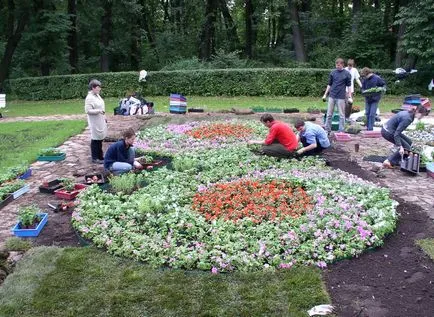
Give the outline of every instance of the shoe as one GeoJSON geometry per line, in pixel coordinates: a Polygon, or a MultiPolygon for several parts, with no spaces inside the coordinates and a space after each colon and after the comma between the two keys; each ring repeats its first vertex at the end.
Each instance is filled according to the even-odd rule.
{"type": "Polygon", "coordinates": [[[383,163],[383,167],[385,168],[392,169],[394,168],[390,162],[389,160],[385,160],[383,163]]]}
{"type": "Polygon", "coordinates": [[[92,163],[99,164],[104,164],[104,160],[96,159],[92,159],[92,163]]]}

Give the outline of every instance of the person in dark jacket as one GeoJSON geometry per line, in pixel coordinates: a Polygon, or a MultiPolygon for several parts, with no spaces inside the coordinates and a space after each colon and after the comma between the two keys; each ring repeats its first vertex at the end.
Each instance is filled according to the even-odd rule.
{"type": "Polygon", "coordinates": [[[412,142],[411,139],[404,135],[403,132],[414,120],[415,118],[420,119],[427,114],[427,109],[422,106],[413,106],[407,111],[401,111],[392,117],[387,123],[383,125],[381,132],[383,138],[397,146],[398,150],[393,153],[383,162],[383,166],[387,168],[392,168],[392,167],[400,164],[401,157],[404,153],[404,150],[410,150],[412,142]]]}
{"type": "MultiPolygon", "coordinates": [[[[378,107],[382,94],[377,92],[376,94],[370,95],[365,96],[365,113],[367,120],[367,130],[372,131],[374,126],[376,114],[378,107]]],[[[369,89],[379,87],[384,87],[386,84],[384,80],[379,76],[373,73],[370,68],[365,67],[361,70],[362,82],[362,92],[369,89]]]]}
{"type": "Polygon", "coordinates": [[[110,146],[106,152],[104,159],[104,166],[106,170],[110,171],[114,174],[117,175],[131,171],[133,168],[138,169],[143,169],[143,166],[139,162],[135,160],[135,151],[133,145],[135,141],[136,137],[134,130],[131,128],[122,133],[122,139],[114,143],[110,146]]]}

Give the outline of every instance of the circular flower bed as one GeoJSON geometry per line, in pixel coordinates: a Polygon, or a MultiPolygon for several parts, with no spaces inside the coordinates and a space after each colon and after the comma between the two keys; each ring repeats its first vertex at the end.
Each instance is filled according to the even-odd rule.
{"type": "Polygon", "coordinates": [[[217,184],[206,190],[196,194],[193,198],[192,203],[193,209],[205,215],[205,219],[209,221],[220,218],[236,222],[241,219],[249,218],[254,223],[259,223],[265,220],[273,220],[277,219],[282,220],[287,217],[297,218],[301,215],[311,210],[313,206],[310,198],[306,193],[304,189],[300,187],[294,187],[291,183],[278,180],[274,180],[266,182],[257,180],[251,180],[247,179],[228,183],[217,184]]]}
{"type": "MultiPolygon", "coordinates": [[[[318,159],[308,158],[301,161],[277,159],[253,155],[244,140],[231,137],[214,140],[193,138],[186,133],[195,128],[212,124],[207,122],[176,126],[160,126],[147,129],[141,133],[138,143],[147,144],[147,151],[160,151],[161,155],[173,155],[172,169],[163,168],[152,172],[143,172],[148,185],[128,196],[104,192],[96,186],[92,186],[80,195],[80,203],[73,214],[73,225],[84,238],[91,239],[96,246],[103,247],[113,254],[137,259],[158,267],[210,270],[216,272],[237,270],[248,271],[268,269],[289,268],[295,264],[315,265],[322,267],[339,259],[357,256],[366,249],[381,245],[386,235],[392,232],[396,225],[396,202],[390,199],[388,190],[344,172],[331,169],[318,159]]],[[[259,123],[237,122],[253,129],[255,137],[264,137],[266,132],[259,123]]]]}
{"type": "Polygon", "coordinates": [[[240,138],[244,138],[251,135],[254,132],[253,129],[241,124],[217,123],[206,125],[190,130],[186,132],[186,134],[193,137],[197,139],[210,139],[231,137],[240,138]]]}

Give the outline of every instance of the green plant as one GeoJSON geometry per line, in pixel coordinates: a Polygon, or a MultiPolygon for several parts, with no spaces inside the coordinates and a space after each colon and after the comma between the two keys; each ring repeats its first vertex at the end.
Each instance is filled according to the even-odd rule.
{"type": "Polygon", "coordinates": [[[26,251],[33,247],[31,240],[22,239],[18,237],[11,237],[5,240],[5,249],[9,251],[26,251]]]}
{"type": "Polygon", "coordinates": [[[115,176],[111,178],[110,178],[109,182],[111,186],[112,191],[119,193],[126,194],[130,194],[139,188],[143,186],[145,178],[143,174],[126,173],[128,174],[123,174],[119,176],[115,176]]]}
{"type": "Polygon", "coordinates": [[[35,205],[31,205],[27,206],[20,206],[18,210],[18,219],[22,227],[27,227],[32,226],[37,218],[37,213],[39,212],[39,208],[35,205]]]}
{"type": "Polygon", "coordinates": [[[64,153],[59,150],[60,149],[52,148],[47,148],[39,151],[39,156],[58,156],[64,153]]]}
{"type": "Polygon", "coordinates": [[[26,183],[22,180],[17,180],[10,182],[1,184],[0,187],[0,200],[1,200],[5,199],[7,195],[12,193],[18,190],[24,186],[25,184],[26,183]]]}
{"type": "Polygon", "coordinates": [[[73,191],[75,188],[75,183],[74,179],[68,178],[62,178],[61,181],[63,186],[66,191],[73,191]]]}
{"type": "Polygon", "coordinates": [[[419,120],[416,124],[416,131],[425,131],[426,127],[424,122],[420,121],[419,120]]]}

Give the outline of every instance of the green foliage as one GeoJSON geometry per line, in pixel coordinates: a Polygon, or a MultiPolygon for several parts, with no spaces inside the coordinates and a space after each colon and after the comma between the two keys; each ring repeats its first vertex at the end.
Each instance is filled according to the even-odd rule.
{"type": "Polygon", "coordinates": [[[421,247],[424,252],[428,254],[430,258],[434,261],[434,239],[432,238],[427,238],[429,239],[416,240],[416,244],[420,247],[421,247]]]}
{"type": "Polygon", "coordinates": [[[35,221],[37,218],[37,213],[39,212],[39,208],[35,205],[30,205],[28,206],[20,206],[18,210],[18,219],[22,227],[27,227],[33,225],[35,221]]]}
{"type": "Polygon", "coordinates": [[[63,187],[66,191],[73,191],[75,188],[75,183],[74,179],[68,178],[62,178],[61,180],[63,187]]]}
{"type": "Polygon", "coordinates": [[[315,305],[331,303],[319,270],[311,267],[299,267],[286,271],[276,272],[237,273],[213,275],[207,272],[188,272],[180,270],[154,270],[143,264],[113,256],[93,248],[69,248],[41,247],[30,250],[23,260],[19,262],[14,274],[9,276],[0,290],[0,315],[12,317],[35,316],[33,317],[52,316],[64,317],[69,316],[97,317],[108,316],[128,317],[137,316],[290,316],[297,317],[306,316],[306,311],[315,305]]]}
{"type": "Polygon", "coordinates": [[[425,123],[421,121],[418,121],[416,124],[416,131],[425,131],[425,123]]]}
{"type": "MultiPolygon", "coordinates": [[[[26,100],[48,100],[78,98],[84,98],[87,93],[87,85],[90,79],[97,78],[103,83],[103,97],[122,97],[129,91],[141,91],[142,95],[165,96],[177,92],[186,95],[211,96],[262,96],[266,95],[277,96],[318,96],[322,95],[328,80],[330,69],[307,69],[265,68],[263,69],[204,69],[184,71],[168,71],[150,72],[146,82],[141,85],[138,81],[138,73],[130,72],[87,74],[13,79],[8,82],[8,91],[13,97],[26,100]]],[[[378,70],[377,72],[387,81],[388,93],[394,95],[407,93],[411,91],[415,93],[424,93],[431,73],[418,72],[402,83],[396,84],[395,74],[389,70],[378,70]]]]}
{"type": "Polygon", "coordinates": [[[431,0],[416,0],[418,1],[413,1],[407,6],[401,8],[397,16],[398,18],[394,24],[397,25],[405,24],[405,29],[401,45],[399,49],[407,53],[418,57],[423,64],[434,65],[434,15],[434,2],[431,0]]]}
{"type": "Polygon", "coordinates": [[[111,186],[111,190],[116,193],[126,194],[130,194],[136,190],[144,185],[145,180],[145,176],[142,174],[126,173],[119,176],[112,177],[109,181],[111,186]]]}
{"type": "Polygon", "coordinates": [[[31,241],[26,239],[24,239],[17,237],[11,237],[5,240],[5,249],[9,251],[26,251],[30,249],[33,245],[31,241]]]}
{"type": "Polygon", "coordinates": [[[8,195],[13,193],[21,188],[25,185],[25,182],[22,180],[17,180],[10,182],[1,184],[0,187],[0,201],[5,199],[8,195]]]}
{"type": "Polygon", "coordinates": [[[64,153],[59,150],[60,149],[52,148],[47,148],[39,151],[38,155],[41,156],[58,156],[64,153]]]}

